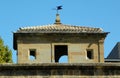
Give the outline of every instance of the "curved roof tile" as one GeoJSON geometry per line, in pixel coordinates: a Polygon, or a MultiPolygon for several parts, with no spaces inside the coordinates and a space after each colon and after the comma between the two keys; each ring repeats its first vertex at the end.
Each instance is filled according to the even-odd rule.
{"type": "Polygon", "coordinates": [[[24,27],[18,28],[20,29],[16,32],[19,33],[37,33],[35,32],[39,33],[37,32],[42,33],[104,33],[104,31],[100,28],[89,27],[81,26],[66,25],[62,24],[53,24],[49,25],[39,26],[28,27],[24,27]]]}

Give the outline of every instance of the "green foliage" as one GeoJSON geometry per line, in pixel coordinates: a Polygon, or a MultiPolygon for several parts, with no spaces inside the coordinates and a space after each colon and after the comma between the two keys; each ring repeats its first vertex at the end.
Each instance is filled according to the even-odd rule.
{"type": "Polygon", "coordinates": [[[12,63],[12,52],[13,51],[9,50],[8,46],[5,46],[3,41],[1,37],[0,38],[0,63],[12,63]]]}

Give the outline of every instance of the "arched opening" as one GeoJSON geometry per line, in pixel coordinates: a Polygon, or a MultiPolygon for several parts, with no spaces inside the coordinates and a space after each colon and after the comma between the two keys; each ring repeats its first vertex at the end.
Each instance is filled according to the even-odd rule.
{"type": "Polygon", "coordinates": [[[66,55],[64,55],[59,58],[59,63],[68,63],[68,56],[66,55]]]}
{"type": "Polygon", "coordinates": [[[67,55],[68,57],[68,49],[67,45],[56,45],[54,46],[55,58],[55,62],[59,62],[60,57],[64,55],[67,55]]]}
{"type": "Polygon", "coordinates": [[[29,57],[31,61],[36,59],[36,49],[30,49],[29,52],[29,57]]]}
{"type": "Polygon", "coordinates": [[[31,61],[36,59],[35,58],[35,57],[31,55],[30,58],[31,61]]]}

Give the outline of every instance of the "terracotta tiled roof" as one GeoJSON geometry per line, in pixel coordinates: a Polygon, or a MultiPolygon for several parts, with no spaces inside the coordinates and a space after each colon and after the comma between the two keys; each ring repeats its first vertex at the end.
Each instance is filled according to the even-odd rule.
{"type": "Polygon", "coordinates": [[[71,25],[57,24],[53,24],[49,25],[38,26],[28,27],[22,27],[16,32],[19,33],[104,33],[104,31],[100,28],[87,27],[83,26],[75,26],[71,25]]]}

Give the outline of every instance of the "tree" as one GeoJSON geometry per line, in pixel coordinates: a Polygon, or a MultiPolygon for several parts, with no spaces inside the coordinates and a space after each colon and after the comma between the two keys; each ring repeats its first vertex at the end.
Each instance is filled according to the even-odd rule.
{"type": "Polygon", "coordinates": [[[12,63],[12,52],[13,51],[9,50],[8,46],[5,46],[3,41],[1,37],[0,38],[0,63],[12,63]]]}

